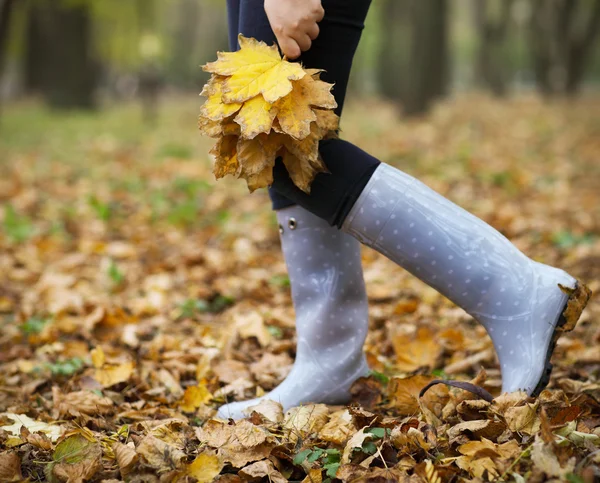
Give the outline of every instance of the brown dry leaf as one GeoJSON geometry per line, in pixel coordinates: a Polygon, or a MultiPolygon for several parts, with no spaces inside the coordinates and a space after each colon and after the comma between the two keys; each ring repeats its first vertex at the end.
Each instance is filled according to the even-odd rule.
{"type": "Polygon", "coordinates": [[[543,442],[540,437],[536,435],[531,452],[531,459],[537,469],[549,476],[560,478],[563,482],[569,473],[573,473],[575,466],[575,457],[571,458],[563,465],[558,461],[557,457],[554,453],[551,445],[548,445],[543,442]]]}
{"type": "Polygon", "coordinates": [[[297,187],[308,194],[310,193],[310,187],[316,175],[320,173],[327,173],[328,169],[320,158],[315,161],[299,158],[294,155],[285,149],[282,156],[283,162],[292,180],[297,187]]]}
{"type": "MultiPolygon", "coordinates": [[[[201,114],[198,118],[198,127],[201,134],[207,136],[217,138],[223,135],[234,134],[238,135],[240,133],[234,132],[225,132],[230,130],[228,129],[226,130],[222,123],[218,121],[214,121],[210,119],[203,117],[201,114]]],[[[239,125],[236,124],[237,130],[239,130],[239,125]]]]}
{"type": "Polygon", "coordinates": [[[185,453],[175,446],[171,445],[152,435],[147,435],[141,440],[136,449],[138,455],[142,456],[148,465],[155,469],[158,473],[162,473],[183,467],[183,461],[186,457],[185,453]]]}
{"type": "Polygon", "coordinates": [[[248,463],[262,459],[268,456],[276,443],[270,441],[269,434],[264,430],[245,420],[240,421],[234,425],[229,425],[217,420],[209,420],[201,429],[197,429],[196,433],[199,440],[206,443],[210,447],[218,449],[217,453],[221,461],[230,463],[235,467],[241,468],[248,463]]]}
{"type": "Polygon", "coordinates": [[[442,348],[434,331],[430,327],[423,326],[418,328],[414,334],[397,334],[392,337],[392,343],[396,356],[398,370],[407,372],[411,372],[422,367],[434,368],[441,353],[442,348]]]}
{"type": "Polygon", "coordinates": [[[316,117],[316,123],[318,127],[321,131],[321,133],[326,133],[332,131],[337,131],[339,128],[339,117],[332,111],[328,110],[314,109],[313,111],[316,117]]]}
{"type": "Polygon", "coordinates": [[[5,482],[19,482],[23,480],[23,476],[21,472],[21,461],[19,457],[15,452],[6,451],[1,453],[0,454],[0,481],[5,482]]]}
{"type": "Polygon", "coordinates": [[[198,483],[209,483],[213,481],[215,477],[219,475],[224,465],[216,454],[210,451],[203,451],[195,458],[193,462],[187,465],[186,474],[196,479],[198,483]]]}
{"type": "Polygon", "coordinates": [[[528,399],[527,394],[523,391],[516,391],[509,393],[504,393],[494,398],[491,408],[493,410],[500,415],[504,415],[508,409],[521,404],[524,401],[528,399]]]}
{"type": "Polygon", "coordinates": [[[112,445],[112,449],[115,455],[116,460],[122,477],[126,477],[132,470],[136,464],[138,460],[138,455],[136,452],[134,447],[117,442],[112,445]]]}
{"type": "Polygon", "coordinates": [[[273,176],[272,169],[275,163],[275,154],[268,156],[266,151],[262,144],[258,138],[247,140],[239,137],[237,148],[237,157],[240,167],[240,172],[239,177],[245,179],[251,192],[259,188],[263,188],[271,185],[273,181],[273,176]]]}
{"type": "Polygon", "coordinates": [[[284,417],[282,405],[278,402],[268,399],[263,399],[256,405],[248,407],[247,412],[249,415],[253,412],[256,412],[260,414],[265,418],[270,421],[276,423],[282,422],[284,417]]]}
{"type": "Polygon", "coordinates": [[[227,359],[219,361],[212,369],[214,374],[218,375],[219,381],[226,383],[230,383],[240,378],[250,379],[250,373],[247,364],[240,361],[227,359]]]}
{"type": "Polygon", "coordinates": [[[233,175],[238,176],[240,167],[237,156],[237,150],[238,136],[229,136],[227,135],[220,138],[215,145],[210,151],[210,153],[214,158],[213,173],[217,179],[219,179],[227,175],[233,175]]]}
{"type": "Polygon", "coordinates": [[[294,407],[288,410],[285,414],[282,426],[291,441],[295,442],[300,438],[304,439],[311,433],[320,431],[327,422],[329,412],[329,408],[324,404],[310,404],[304,406],[294,407]]]}
{"type": "Polygon", "coordinates": [[[133,361],[128,361],[117,365],[105,364],[100,368],[96,369],[94,376],[95,379],[105,388],[124,382],[127,382],[133,374],[134,370],[134,365],[133,361]]]}
{"type": "Polygon", "coordinates": [[[473,420],[485,418],[491,406],[490,402],[480,399],[468,399],[460,402],[456,407],[457,412],[463,420],[473,420]]]}
{"type": "Polygon", "coordinates": [[[254,311],[254,312],[240,314],[236,314],[234,318],[236,328],[241,338],[256,337],[261,346],[265,347],[269,345],[272,339],[272,335],[267,329],[265,325],[263,316],[259,313],[254,311]]]}
{"type": "Polygon", "coordinates": [[[48,436],[44,433],[40,431],[35,433],[31,433],[25,425],[20,428],[20,436],[23,441],[36,447],[43,450],[50,450],[52,447],[52,442],[48,436]]]}
{"type": "Polygon", "coordinates": [[[277,483],[287,483],[288,480],[274,467],[272,462],[268,460],[263,460],[250,464],[239,471],[239,475],[249,480],[266,477],[270,482],[277,483]]]}
{"type": "Polygon", "coordinates": [[[60,480],[72,483],[81,483],[88,480],[102,470],[102,451],[99,444],[94,440],[91,441],[81,434],[77,434],[67,438],[59,443],[56,448],[53,455],[53,464],[51,462],[52,474],[60,480]]]}
{"type": "Polygon", "coordinates": [[[179,405],[180,409],[185,412],[194,412],[196,409],[209,402],[213,397],[204,384],[197,384],[199,385],[187,387],[184,393],[183,398],[179,405]]]}
{"type": "Polygon", "coordinates": [[[205,443],[214,448],[219,448],[227,444],[232,439],[234,426],[229,425],[221,421],[215,419],[211,419],[204,424],[202,428],[196,428],[196,434],[201,443],[205,443]]]}
{"type": "Polygon", "coordinates": [[[186,442],[184,433],[184,429],[187,424],[177,419],[171,419],[169,420],[157,421],[151,422],[154,424],[149,424],[149,422],[144,422],[140,423],[140,426],[145,427],[149,434],[171,445],[183,450],[185,447],[186,442]]]}
{"type": "Polygon", "coordinates": [[[490,439],[492,441],[498,438],[506,429],[506,424],[500,421],[488,420],[475,420],[473,421],[469,421],[457,424],[449,428],[447,432],[449,440],[456,438],[463,433],[472,433],[477,437],[490,439]]]}
{"type": "Polygon", "coordinates": [[[319,432],[319,437],[324,440],[339,445],[344,445],[355,431],[355,429],[352,416],[347,408],[335,412],[330,415],[328,421],[319,432]]]}
{"type": "Polygon", "coordinates": [[[311,132],[307,137],[302,140],[296,140],[283,135],[279,138],[283,138],[282,142],[288,152],[297,158],[312,165],[319,162],[319,143],[320,137],[318,129],[315,125],[311,125],[311,132]]]}
{"type": "Polygon", "coordinates": [[[247,420],[241,420],[236,423],[234,427],[233,435],[242,446],[248,448],[259,445],[267,441],[269,435],[266,430],[254,424],[247,420]]]}
{"type": "Polygon", "coordinates": [[[262,356],[259,361],[251,363],[249,366],[250,372],[257,382],[265,389],[272,388],[284,380],[291,370],[293,365],[293,360],[287,353],[278,354],[274,354],[270,352],[266,352],[262,356]]]}
{"type": "Polygon", "coordinates": [[[487,481],[492,481],[498,478],[500,474],[492,458],[485,456],[480,458],[474,459],[470,457],[461,456],[455,460],[458,467],[466,471],[471,475],[477,478],[482,478],[487,475],[487,481]]]}
{"type": "Polygon", "coordinates": [[[458,450],[461,454],[473,457],[477,457],[479,455],[490,455],[495,458],[510,459],[517,457],[521,451],[520,447],[516,441],[512,440],[502,444],[497,444],[483,437],[482,436],[481,441],[471,441],[460,446],[459,446],[458,450]]]}
{"type": "MultiPolygon", "coordinates": [[[[417,375],[404,378],[395,377],[391,378],[387,388],[389,401],[389,407],[393,407],[399,414],[408,416],[417,414],[420,410],[419,399],[419,393],[428,383],[435,379],[433,376],[417,375]]],[[[448,398],[448,389],[446,386],[438,385],[433,387],[421,398],[423,403],[435,414],[439,415],[448,398]]]]}
{"type": "Polygon", "coordinates": [[[393,428],[390,437],[393,444],[396,448],[406,453],[412,453],[421,450],[429,451],[432,447],[432,444],[424,438],[425,436],[422,431],[414,427],[410,427],[406,430],[400,425],[393,428]]]}
{"type": "Polygon", "coordinates": [[[516,441],[512,440],[502,444],[496,444],[483,437],[480,441],[471,441],[460,446],[458,450],[463,456],[456,459],[456,464],[461,468],[467,471],[474,477],[483,478],[487,473],[487,478],[490,482],[500,476],[500,471],[498,465],[498,461],[513,460],[518,457],[521,452],[520,448],[516,441]]]}
{"type": "Polygon", "coordinates": [[[560,289],[564,292],[569,295],[567,306],[563,314],[566,320],[565,324],[557,329],[558,330],[567,332],[573,330],[588,302],[593,292],[584,284],[579,281],[577,286],[574,290],[568,287],[558,284],[560,289]]]}
{"type": "Polygon", "coordinates": [[[540,430],[541,424],[538,413],[539,401],[532,403],[526,403],[521,406],[517,406],[509,408],[503,413],[508,427],[512,431],[532,435],[536,433],[540,430]]]}
{"type": "MultiPolygon", "coordinates": [[[[336,473],[336,477],[344,482],[354,482],[361,481],[360,478],[368,472],[368,469],[358,464],[351,464],[344,464],[339,467],[336,473]]],[[[311,483],[309,481],[305,483],[311,483]]]]}
{"type": "Polygon", "coordinates": [[[234,445],[227,447],[223,447],[219,449],[218,454],[222,461],[230,463],[234,467],[241,468],[251,462],[263,459],[269,456],[276,445],[275,443],[266,443],[268,442],[248,448],[244,448],[240,445],[234,445]]]}
{"type": "MultiPolygon", "coordinates": [[[[322,483],[322,469],[318,468],[313,468],[315,469],[309,469],[306,476],[301,482],[302,483],[322,483]]],[[[336,475],[337,478],[341,478],[340,477],[336,475]]]]}
{"type": "Polygon", "coordinates": [[[110,398],[101,396],[91,391],[79,391],[66,394],[62,394],[57,387],[53,387],[53,392],[54,408],[61,417],[68,415],[77,416],[81,414],[93,415],[94,416],[112,413],[114,409],[114,403],[110,398]]]}
{"type": "Polygon", "coordinates": [[[315,107],[326,109],[333,109],[338,106],[334,97],[330,92],[333,85],[323,82],[308,75],[293,83],[293,88],[290,94],[279,100],[276,105],[279,110],[277,117],[281,130],[296,140],[304,140],[311,132],[311,123],[316,121],[319,127],[326,130],[334,130],[337,125],[331,114],[336,117],[335,113],[324,115],[317,116],[315,107]]]}

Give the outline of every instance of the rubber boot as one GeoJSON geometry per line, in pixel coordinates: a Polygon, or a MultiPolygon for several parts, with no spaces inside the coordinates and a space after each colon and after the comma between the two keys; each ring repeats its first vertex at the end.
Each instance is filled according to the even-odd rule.
{"type": "Polygon", "coordinates": [[[219,409],[217,417],[239,419],[247,415],[246,409],[257,404],[263,399],[272,399],[282,404],[284,411],[292,407],[308,403],[343,404],[350,400],[349,387],[358,378],[367,375],[369,370],[363,350],[363,346],[368,328],[368,308],[361,263],[360,244],[356,239],[329,225],[325,221],[296,205],[277,211],[282,247],[288,271],[296,319],[297,345],[296,358],[290,373],[282,383],[264,396],[247,401],[226,404],[219,409]]]}
{"type": "Polygon", "coordinates": [[[413,177],[388,165],[383,164],[378,167],[344,222],[342,229],[395,262],[454,302],[484,326],[491,338],[499,359],[502,375],[502,392],[521,390],[535,396],[547,385],[551,368],[549,361],[558,335],[557,327],[566,321],[562,315],[569,297],[557,284],[573,289],[578,281],[562,270],[533,261],[525,255],[497,230],[444,197],[413,177]]]}

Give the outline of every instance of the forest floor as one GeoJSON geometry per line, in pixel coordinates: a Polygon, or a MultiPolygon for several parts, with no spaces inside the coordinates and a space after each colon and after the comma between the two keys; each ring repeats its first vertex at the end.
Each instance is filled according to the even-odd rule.
{"type": "MultiPolygon", "coordinates": [[[[500,375],[491,343],[484,330],[459,308],[371,249],[362,250],[370,307],[370,328],[366,348],[373,375],[356,383],[352,408],[308,405],[283,414],[276,405],[265,404],[247,420],[234,424],[211,420],[222,401],[249,398],[275,387],[289,371],[294,357],[294,317],[276,223],[264,191],[249,195],[241,180],[214,181],[208,156],[210,140],[200,138],[195,128],[198,105],[188,99],[166,101],[155,126],[144,124],[138,105],[112,107],[99,114],[52,114],[33,102],[4,108],[0,123],[0,481],[210,481],[220,473],[219,481],[324,481],[336,477],[344,481],[556,481],[592,482],[600,476],[600,302],[593,297],[575,330],[560,338],[553,360],[555,367],[550,386],[536,400],[521,393],[499,396],[500,375]],[[472,380],[498,397],[491,403],[460,389],[437,385],[419,400],[418,391],[433,378],[472,380]]],[[[570,103],[521,98],[501,102],[470,95],[439,105],[427,118],[403,123],[391,105],[367,100],[348,105],[342,124],[344,138],[416,177],[496,227],[533,259],[565,269],[598,292],[600,286],[600,97],[590,97],[570,103]]]]}

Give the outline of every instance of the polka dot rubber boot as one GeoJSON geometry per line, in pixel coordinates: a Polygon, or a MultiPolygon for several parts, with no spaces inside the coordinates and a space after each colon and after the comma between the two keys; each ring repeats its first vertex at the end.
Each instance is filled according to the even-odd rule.
{"type": "Polygon", "coordinates": [[[562,315],[569,297],[557,284],[574,289],[578,281],[564,271],[536,262],[527,257],[497,230],[442,196],[415,178],[391,166],[382,164],[377,169],[344,222],[342,230],[383,254],[444,295],[484,325],[491,338],[499,359],[503,379],[502,392],[522,390],[536,396],[547,384],[551,366],[549,362],[558,332],[557,327],[565,322],[562,315]]]}
{"type": "Polygon", "coordinates": [[[368,328],[368,308],[361,263],[360,244],[356,239],[334,227],[299,206],[292,206],[277,211],[283,251],[289,275],[296,320],[297,344],[296,358],[291,371],[281,384],[266,395],[252,400],[227,404],[220,408],[217,416],[223,419],[229,418],[238,419],[248,416],[247,409],[265,399],[271,399],[281,403],[285,410],[298,405],[310,403],[343,404],[350,400],[349,387],[358,378],[367,375],[369,370],[363,351],[363,346],[368,328]]]}

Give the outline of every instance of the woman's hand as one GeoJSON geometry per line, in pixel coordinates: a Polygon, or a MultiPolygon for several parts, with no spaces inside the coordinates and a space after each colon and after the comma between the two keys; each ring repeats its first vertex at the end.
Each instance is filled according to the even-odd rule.
{"type": "Polygon", "coordinates": [[[294,59],[300,56],[301,51],[307,51],[311,46],[312,42],[319,34],[319,28],[318,23],[324,18],[324,10],[320,0],[265,0],[264,7],[272,29],[275,34],[283,54],[290,59],[294,59]]]}

